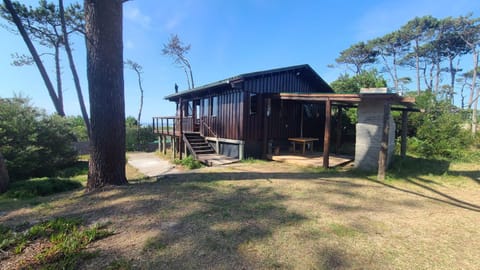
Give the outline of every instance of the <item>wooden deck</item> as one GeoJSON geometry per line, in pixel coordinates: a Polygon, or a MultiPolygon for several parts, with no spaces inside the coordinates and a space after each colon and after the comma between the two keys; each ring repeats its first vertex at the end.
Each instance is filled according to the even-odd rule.
{"type": "MultiPolygon", "coordinates": [[[[297,154],[289,152],[285,152],[278,155],[269,155],[268,159],[275,161],[303,166],[308,166],[319,167],[323,165],[323,153],[319,152],[301,154],[297,154]]],[[[334,155],[331,154],[329,158],[329,167],[335,167],[344,165],[354,160],[354,158],[350,156],[334,155]]]]}

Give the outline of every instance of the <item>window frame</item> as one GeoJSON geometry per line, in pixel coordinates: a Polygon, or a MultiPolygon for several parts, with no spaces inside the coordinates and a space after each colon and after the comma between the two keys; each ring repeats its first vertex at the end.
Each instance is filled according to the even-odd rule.
{"type": "Polygon", "coordinates": [[[249,114],[251,115],[255,115],[257,113],[258,109],[258,94],[254,93],[250,93],[249,96],[249,114]]]}
{"type": "Polygon", "coordinates": [[[219,97],[217,96],[212,96],[210,102],[210,116],[214,117],[218,116],[219,112],[219,97]]]}

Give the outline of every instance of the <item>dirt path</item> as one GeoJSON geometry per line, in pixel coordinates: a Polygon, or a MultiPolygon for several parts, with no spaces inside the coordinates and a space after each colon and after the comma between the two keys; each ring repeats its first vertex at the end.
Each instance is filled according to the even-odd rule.
{"type": "Polygon", "coordinates": [[[153,153],[141,152],[132,152],[127,154],[128,159],[128,163],[137,169],[143,174],[149,177],[154,177],[170,173],[179,172],[175,167],[175,165],[168,161],[160,158],[153,153]]]}

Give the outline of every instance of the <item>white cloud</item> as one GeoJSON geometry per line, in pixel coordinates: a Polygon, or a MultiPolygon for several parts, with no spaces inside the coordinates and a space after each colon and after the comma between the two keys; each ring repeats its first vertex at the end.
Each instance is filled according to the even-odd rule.
{"type": "Polygon", "coordinates": [[[151,18],[148,16],[142,13],[138,7],[134,7],[126,6],[125,10],[124,15],[126,19],[131,21],[142,26],[142,27],[147,28],[149,27],[151,22],[151,18]]]}

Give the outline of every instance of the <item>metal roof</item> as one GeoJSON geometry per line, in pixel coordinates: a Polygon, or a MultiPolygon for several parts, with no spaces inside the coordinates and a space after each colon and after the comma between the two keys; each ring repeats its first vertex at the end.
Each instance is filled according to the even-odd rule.
{"type": "Polygon", "coordinates": [[[302,72],[302,76],[312,84],[314,85],[314,87],[327,93],[333,93],[333,89],[307,64],[299,65],[280,68],[273,69],[242,74],[229,78],[215,82],[191,89],[172,94],[166,96],[165,99],[172,101],[184,96],[200,94],[202,92],[212,90],[216,88],[228,86],[233,89],[235,84],[236,83],[260,77],[298,70],[299,74],[302,72]]]}

